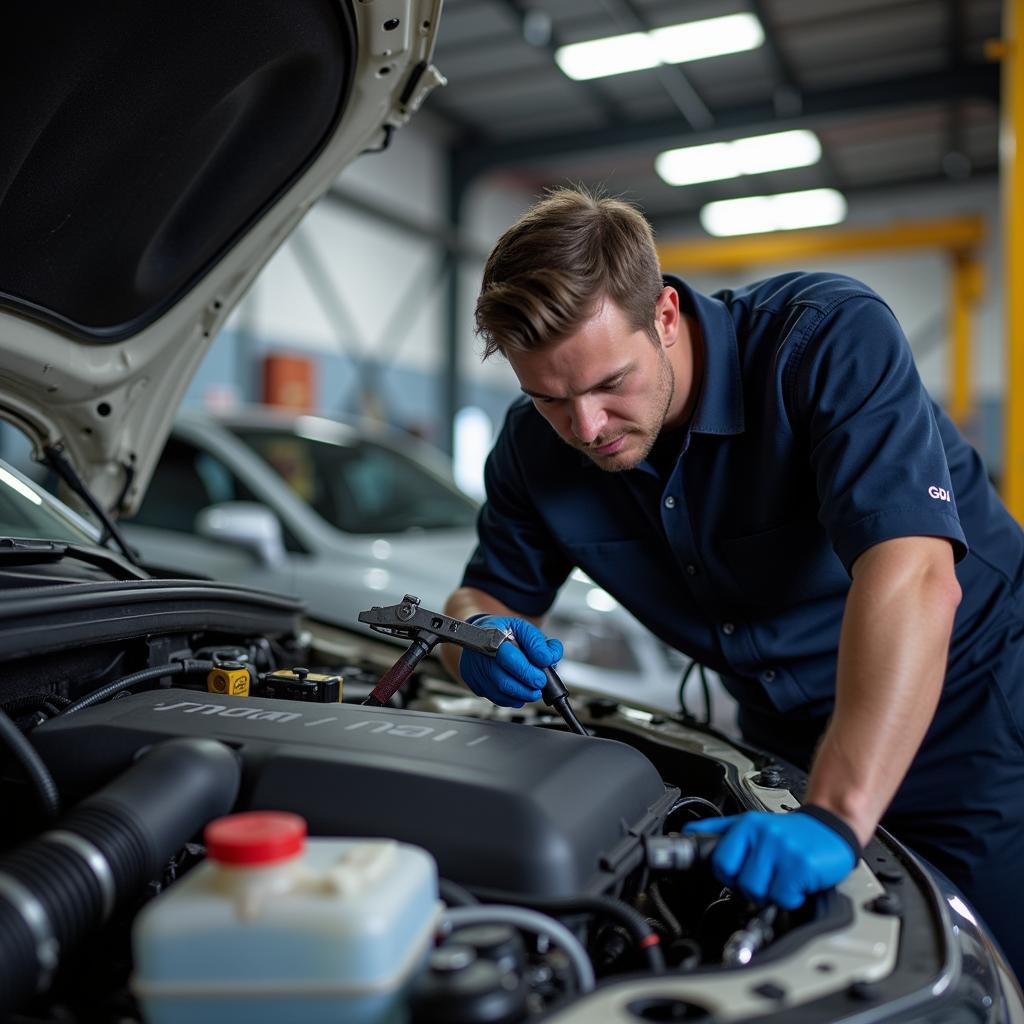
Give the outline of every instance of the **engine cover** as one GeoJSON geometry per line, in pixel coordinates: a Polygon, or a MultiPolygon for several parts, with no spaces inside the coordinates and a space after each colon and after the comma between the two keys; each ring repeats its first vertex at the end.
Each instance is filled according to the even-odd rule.
{"type": "Polygon", "coordinates": [[[435,855],[442,876],[460,883],[544,896],[563,896],[606,888],[631,834],[657,828],[678,791],[666,788],[655,768],[642,753],[620,742],[505,723],[384,708],[225,697],[210,700],[193,690],[167,689],[122,698],[42,725],[30,737],[66,795],[85,795],[128,766],[139,748],[176,735],[220,739],[240,753],[245,771],[239,809],[286,809],[305,816],[312,834],[348,837],[386,836],[421,846],[435,855]]]}

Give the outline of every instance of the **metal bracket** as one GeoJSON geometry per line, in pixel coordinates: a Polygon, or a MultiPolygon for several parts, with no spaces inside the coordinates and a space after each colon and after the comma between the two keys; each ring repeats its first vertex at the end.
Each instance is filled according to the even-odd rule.
{"type": "Polygon", "coordinates": [[[402,638],[450,642],[474,651],[494,656],[501,644],[512,637],[508,631],[495,628],[485,628],[436,612],[420,609],[420,598],[406,594],[400,604],[385,607],[375,606],[358,614],[358,621],[367,625],[375,631],[402,638]]]}

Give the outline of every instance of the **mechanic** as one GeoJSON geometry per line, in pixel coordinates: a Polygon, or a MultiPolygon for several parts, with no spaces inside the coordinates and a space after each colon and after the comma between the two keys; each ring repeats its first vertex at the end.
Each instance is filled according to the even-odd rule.
{"type": "Polygon", "coordinates": [[[486,358],[497,351],[508,360],[526,396],[513,404],[485,468],[487,499],[478,518],[479,544],[445,610],[512,629],[520,643],[493,659],[445,645],[445,662],[475,693],[512,708],[539,699],[544,667],[560,658],[563,646],[538,628],[560,585],[577,565],[667,643],[717,672],[737,703],[742,736],[810,771],[803,808],[787,815],[752,812],[694,826],[722,834],[712,861],[719,878],[756,901],[791,907],[848,875],[879,822],[954,881],[983,915],[1019,977],[1024,976],[1020,867],[1024,862],[1024,535],[991,488],[980,458],[924,390],[897,319],[878,295],[856,280],[830,273],[789,273],[708,297],[660,270],[650,226],[637,208],[574,188],[551,192],[503,234],[487,262],[475,315],[486,358]]]}

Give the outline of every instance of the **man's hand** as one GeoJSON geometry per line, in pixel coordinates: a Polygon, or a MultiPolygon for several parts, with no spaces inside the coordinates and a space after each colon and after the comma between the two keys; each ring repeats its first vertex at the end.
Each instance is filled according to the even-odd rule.
{"type": "Polygon", "coordinates": [[[496,658],[466,649],[462,650],[459,665],[459,674],[473,692],[503,707],[521,708],[525,703],[539,700],[546,680],[543,669],[558,662],[563,655],[563,645],[559,640],[546,638],[539,628],[524,620],[513,616],[476,615],[470,621],[483,628],[495,628],[512,631],[517,645],[506,642],[499,647],[496,658]]]}
{"type": "Polygon", "coordinates": [[[808,895],[835,886],[851,872],[860,856],[859,844],[851,830],[834,815],[814,806],[792,813],[749,812],[735,816],[709,819],[687,825],[684,831],[722,835],[711,858],[712,867],[719,880],[757,904],[774,903],[784,909],[794,909],[800,906],[808,895]]]}

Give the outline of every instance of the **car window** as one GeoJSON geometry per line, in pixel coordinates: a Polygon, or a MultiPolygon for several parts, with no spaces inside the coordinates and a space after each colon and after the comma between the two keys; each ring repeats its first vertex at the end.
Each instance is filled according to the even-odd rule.
{"type": "Polygon", "coordinates": [[[96,542],[94,538],[76,525],[70,516],[66,518],[26,480],[15,471],[0,462],[0,536],[20,538],[54,540],[94,546],[96,542]]]}
{"type": "Polygon", "coordinates": [[[347,533],[362,534],[427,529],[466,527],[475,524],[476,506],[469,497],[408,455],[365,438],[354,438],[341,443],[313,439],[282,430],[233,427],[232,431],[261,455],[303,499],[331,524],[347,533]]]}
{"type": "MultiPolygon", "coordinates": [[[[220,460],[208,452],[173,436],[168,440],[141,505],[136,514],[125,522],[183,533],[194,533],[197,514],[208,506],[231,501],[246,501],[259,502],[259,498],[220,460]]],[[[284,544],[287,550],[297,552],[305,550],[286,527],[282,524],[284,544]]]]}
{"type": "Polygon", "coordinates": [[[242,488],[236,487],[232,474],[215,459],[191,445],[172,437],[165,447],[139,510],[129,521],[142,525],[186,533],[193,533],[197,514],[210,505],[227,500],[247,500],[238,496],[242,488]]]}

